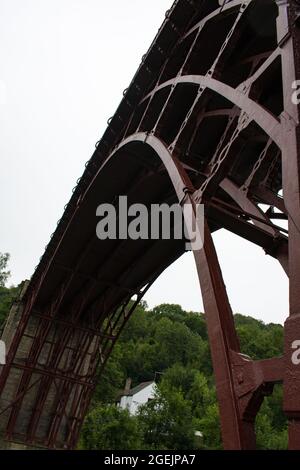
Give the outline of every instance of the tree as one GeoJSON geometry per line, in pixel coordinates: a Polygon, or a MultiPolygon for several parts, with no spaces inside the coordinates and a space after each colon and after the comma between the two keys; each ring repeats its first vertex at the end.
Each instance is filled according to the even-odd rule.
{"type": "Polygon", "coordinates": [[[17,287],[13,286],[9,288],[5,287],[4,285],[10,274],[10,272],[6,270],[7,265],[9,258],[9,253],[1,254],[0,252],[0,331],[3,327],[12,304],[15,299],[20,293],[23,286],[23,281],[17,287]]]}
{"type": "Polygon", "coordinates": [[[114,405],[104,406],[106,405],[98,405],[86,417],[81,434],[81,438],[79,447],[88,450],[137,450],[141,448],[140,432],[138,424],[137,418],[129,415],[129,412],[114,405]]]}
{"type": "Polygon", "coordinates": [[[122,354],[121,345],[117,343],[114,347],[114,354],[111,355],[105,368],[101,375],[101,379],[98,381],[92,400],[92,405],[96,405],[102,403],[114,403],[119,393],[124,386],[126,376],[120,365],[122,354]]]}
{"type": "Polygon", "coordinates": [[[176,304],[162,304],[153,308],[153,314],[158,317],[162,317],[171,319],[172,320],[183,321],[185,314],[185,312],[183,311],[181,306],[176,304]]]}
{"type": "Polygon", "coordinates": [[[281,384],[274,387],[273,395],[266,397],[262,405],[256,420],[256,427],[257,447],[261,449],[274,449],[281,450],[287,449],[288,445],[287,417],[282,413],[283,389],[281,384]]]}
{"type": "Polygon", "coordinates": [[[189,401],[191,404],[193,416],[199,418],[203,416],[208,405],[215,402],[216,399],[213,388],[209,387],[206,377],[199,370],[191,368],[186,368],[179,364],[175,364],[175,365],[167,369],[162,378],[160,385],[160,389],[167,391],[178,391],[182,392],[184,399],[189,401]]]}
{"type": "Polygon", "coordinates": [[[138,417],[143,435],[143,441],[146,449],[169,450],[180,450],[193,449],[196,447],[195,440],[195,432],[197,429],[197,423],[192,414],[191,403],[184,399],[182,392],[178,391],[163,389],[158,389],[155,397],[140,408],[138,417]]]}
{"type": "Polygon", "coordinates": [[[155,337],[157,346],[157,350],[158,370],[169,367],[176,363],[193,366],[197,364],[201,363],[202,358],[205,354],[205,343],[200,336],[192,332],[185,324],[177,322],[173,322],[168,318],[161,318],[156,325],[155,337]]]}
{"type": "Polygon", "coordinates": [[[10,275],[10,271],[6,271],[8,262],[10,257],[11,256],[7,253],[0,253],[0,287],[4,287],[6,282],[8,279],[10,275]]]}
{"type": "Polygon", "coordinates": [[[4,287],[0,287],[0,330],[3,325],[6,319],[10,309],[13,301],[16,297],[18,295],[19,289],[18,287],[14,287],[8,288],[4,287]]]}
{"type": "Polygon", "coordinates": [[[222,448],[221,439],[220,425],[218,405],[215,403],[208,406],[203,417],[199,422],[200,429],[203,435],[204,445],[209,449],[218,449],[222,448]]]}
{"type": "Polygon", "coordinates": [[[193,312],[189,312],[185,315],[184,319],[184,323],[194,332],[200,335],[203,339],[207,340],[207,331],[205,319],[203,314],[201,314],[193,312]]]}
{"type": "Polygon", "coordinates": [[[235,321],[237,328],[237,332],[240,340],[242,353],[249,355],[253,359],[269,358],[282,355],[283,351],[283,328],[281,325],[271,324],[267,325],[260,321],[250,317],[237,314],[235,316],[235,321]]]}

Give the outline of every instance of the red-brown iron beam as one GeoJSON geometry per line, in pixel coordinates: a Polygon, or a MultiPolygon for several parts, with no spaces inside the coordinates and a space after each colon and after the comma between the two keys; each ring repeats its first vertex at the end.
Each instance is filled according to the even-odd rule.
{"type": "Polygon", "coordinates": [[[300,53],[299,49],[300,39],[300,29],[296,22],[298,8],[295,2],[290,1],[288,7],[283,5],[279,6],[279,15],[277,23],[278,42],[282,43],[282,74],[284,97],[284,112],[281,117],[282,135],[282,173],[284,202],[288,214],[289,236],[289,266],[290,280],[289,289],[290,315],[285,324],[285,364],[284,387],[284,409],[289,419],[289,449],[300,449],[300,402],[299,398],[300,384],[300,372],[299,365],[293,361],[293,346],[300,338],[300,128],[299,124],[300,114],[300,106],[293,102],[292,97],[294,80],[300,80],[300,53]]]}

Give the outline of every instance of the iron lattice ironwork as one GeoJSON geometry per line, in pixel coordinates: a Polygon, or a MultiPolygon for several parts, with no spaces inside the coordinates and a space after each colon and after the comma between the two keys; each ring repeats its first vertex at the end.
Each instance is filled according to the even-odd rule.
{"type": "Polygon", "coordinates": [[[225,449],[250,449],[255,447],[255,419],[265,395],[270,394],[275,383],[284,382],[284,408],[289,420],[289,448],[300,449],[300,368],[291,361],[293,343],[300,338],[300,215],[299,170],[300,143],[299,106],[292,101],[292,86],[300,76],[300,34],[297,2],[266,0],[177,0],[167,14],[164,22],[118,107],[76,187],[54,234],[19,304],[12,310],[3,335],[9,346],[7,364],[2,370],[0,380],[1,406],[0,427],[7,440],[52,448],[74,448],[95,387],[95,374],[101,372],[123,328],[138,302],[160,273],[184,252],[182,241],[144,240],[97,240],[95,232],[95,208],[102,202],[114,202],[116,195],[127,195],[130,201],[148,204],[155,202],[205,203],[205,241],[203,249],[194,253],[204,304],[220,411],[223,441],[225,449]],[[241,354],[232,314],[211,234],[222,227],[261,247],[267,254],[277,259],[289,277],[290,295],[290,314],[285,324],[285,357],[255,361],[241,354]],[[288,232],[278,226],[277,219],[288,220],[288,232]]]}

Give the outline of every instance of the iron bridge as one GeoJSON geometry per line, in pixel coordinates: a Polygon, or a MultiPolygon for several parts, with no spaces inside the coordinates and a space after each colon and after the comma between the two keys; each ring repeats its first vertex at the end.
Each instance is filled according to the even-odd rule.
{"type": "MultiPolygon", "coordinates": [[[[115,203],[116,195],[127,195],[130,203],[158,203],[205,204],[205,240],[203,249],[193,251],[203,299],[220,412],[224,449],[251,449],[255,447],[255,418],[265,396],[271,393],[275,383],[283,382],[284,392],[283,408],[289,420],[289,449],[300,449],[300,367],[292,361],[295,342],[300,340],[300,148],[299,103],[295,102],[295,88],[300,77],[300,39],[299,2],[295,0],[278,1],[272,0],[176,0],[165,19],[108,126],[76,187],[60,221],[21,299],[12,308],[2,337],[8,346],[7,363],[0,372],[0,430],[7,441],[50,448],[74,448],[96,384],[96,371],[99,377],[123,328],[140,300],[160,274],[185,251],[182,240],[99,240],[96,236],[96,207],[101,203],[115,203]],[[289,279],[289,315],[285,324],[285,351],[282,357],[255,361],[241,353],[232,313],[211,233],[225,229],[261,247],[262,252],[278,260],[289,279]],[[281,221],[287,221],[288,230],[283,229],[281,221]]],[[[272,281],[266,278],[266,289],[273,291],[272,281]]]]}

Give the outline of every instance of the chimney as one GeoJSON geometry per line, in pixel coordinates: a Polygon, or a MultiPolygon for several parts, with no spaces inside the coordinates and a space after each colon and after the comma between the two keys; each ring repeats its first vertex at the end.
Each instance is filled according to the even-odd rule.
{"type": "Polygon", "coordinates": [[[124,391],[124,395],[127,395],[129,392],[131,388],[132,379],[131,378],[127,378],[126,381],[124,391]]]}

